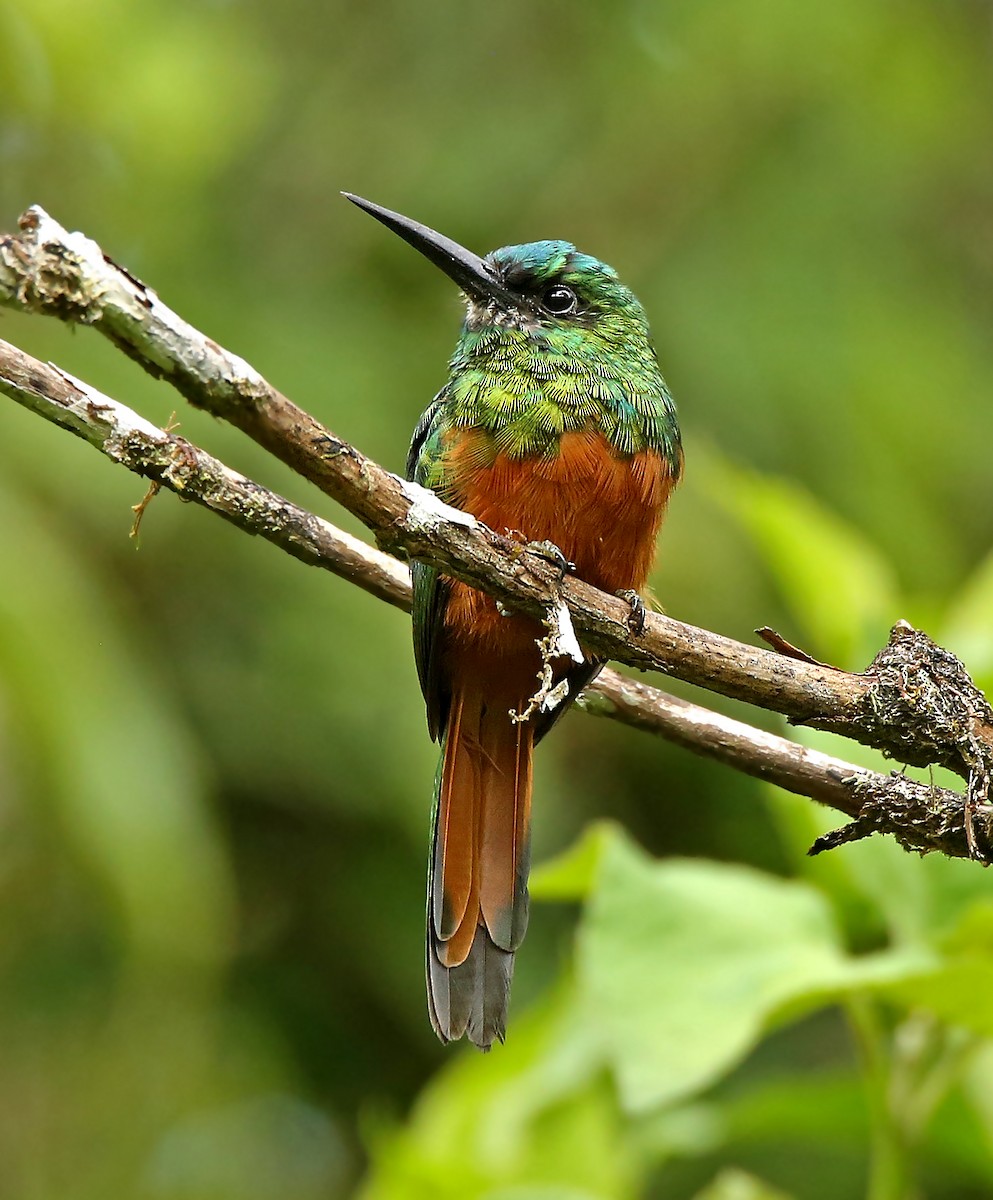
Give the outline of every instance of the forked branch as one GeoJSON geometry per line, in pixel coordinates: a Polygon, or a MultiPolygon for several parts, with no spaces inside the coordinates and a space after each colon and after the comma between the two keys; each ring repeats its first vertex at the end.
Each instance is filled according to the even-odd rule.
{"type": "MultiPolygon", "coordinates": [[[[653,669],[881,749],[902,763],[945,765],[969,781],[968,800],[928,787],[913,799],[915,815],[897,821],[905,843],[919,847],[907,830],[928,828],[924,842],[947,853],[983,853],[988,842],[988,798],[993,752],[993,712],[958,660],[901,621],[866,673],[853,674],[743,643],[652,613],[637,638],[627,629],[628,604],[569,577],[561,584],[551,563],[372,462],[270,386],[254,369],[191,327],[87,237],[67,232],[37,207],[22,216],[19,234],[0,238],[0,303],[96,327],[152,374],[169,380],[190,402],[238,426],[362,520],[385,550],[422,559],[495,596],[503,605],[545,620],[560,611],[560,596],[586,650],[643,669],[653,669]]],[[[184,440],[153,426],[80,382],[5,345],[0,366],[0,390],[81,435],[123,465],[192,498],[303,559],[332,570],[395,603],[403,603],[402,566],[230,470],[184,440]]],[[[667,735],[734,762],[713,725],[700,718],[695,739],[688,736],[686,719],[656,717],[665,695],[605,672],[595,690],[609,714],[643,726],[662,720],[667,735]]],[[[861,788],[886,796],[892,779],[830,760],[836,766],[819,771],[820,784],[792,787],[860,817],[863,833],[888,826],[861,798],[843,805],[841,791],[823,782],[833,769],[847,796],[861,788]]],[[[797,747],[779,738],[794,754],[793,765],[781,760],[782,775],[798,783],[797,747]]],[[[752,774],[769,776],[750,750],[752,767],[752,774]]]]}

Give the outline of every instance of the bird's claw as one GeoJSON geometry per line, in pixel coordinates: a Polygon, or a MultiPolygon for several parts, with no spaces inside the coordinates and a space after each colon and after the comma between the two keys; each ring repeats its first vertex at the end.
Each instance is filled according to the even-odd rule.
{"type": "Polygon", "coordinates": [[[647,613],[645,602],[638,592],[630,589],[621,589],[614,594],[626,601],[630,606],[630,611],[627,620],[627,625],[630,632],[635,636],[641,635],[645,628],[647,613]]]}
{"type": "Polygon", "coordinates": [[[559,547],[552,542],[547,540],[530,542],[525,546],[529,551],[546,560],[556,567],[559,573],[559,582],[561,583],[565,576],[576,571],[576,564],[567,559],[559,547]]]}

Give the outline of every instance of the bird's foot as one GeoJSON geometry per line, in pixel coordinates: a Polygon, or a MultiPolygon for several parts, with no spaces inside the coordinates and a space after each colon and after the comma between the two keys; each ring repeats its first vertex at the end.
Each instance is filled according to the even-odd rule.
{"type": "Polygon", "coordinates": [[[638,592],[630,589],[621,589],[614,594],[625,601],[631,606],[627,621],[628,630],[635,636],[639,636],[643,633],[646,622],[647,610],[645,602],[638,592]]]}
{"type": "Polygon", "coordinates": [[[549,562],[556,567],[559,573],[559,584],[567,575],[576,571],[576,564],[568,560],[560,548],[551,541],[544,540],[526,543],[526,549],[549,562]]]}

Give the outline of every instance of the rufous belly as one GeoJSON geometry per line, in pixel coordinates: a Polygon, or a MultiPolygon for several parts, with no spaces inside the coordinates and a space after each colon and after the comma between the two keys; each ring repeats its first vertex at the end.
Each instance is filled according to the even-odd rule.
{"type": "MultiPolygon", "coordinates": [[[[667,462],[657,451],[648,450],[620,458],[601,432],[593,430],[563,434],[557,454],[515,459],[500,454],[489,462],[489,434],[477,429],[458,430],[447,452],[445,499],[469,512],[497,532],[529,541],[550,541],[560,549],[582,579],[606,591],[643,589],[654,559],[656,539],[674,481],[667,462]]],[[[454,581],[444,621],[455,644],[514,655],[528,649],[528,657],[533,656],[537,624],[526,619],[501,617],[492,599],[465,584],[454,581]]]]}

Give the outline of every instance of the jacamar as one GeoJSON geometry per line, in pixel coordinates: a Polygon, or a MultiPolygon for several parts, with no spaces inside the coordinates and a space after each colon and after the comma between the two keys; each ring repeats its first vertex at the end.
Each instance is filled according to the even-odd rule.
{"type": "MultiPolygon", "coordinates": [[[[407,476],[501,533],[531,542],[553,543],[582,579],[608,592],[638,592],[646,584],[668,498],[682,471],[682,451],[674,404],[662,377],[642,305],[611,268],[565,241],[547,240],[498,249],[484,259],[414,220],[347,193],[347,197],[416,248],[460,286],[467,311],[446,383],[417,423],[409,451],[407,476]]],[[[413,563],[413,625],[415,656],[430,732],[443,745],[435,784],[427,911],[427,984],[430,1021],[445,1042],[466,1034],[481,1049],[504,1037],[513,961],[527,926],[533,747],[603,664],[557,659],[554,677],[568,681],[568,699],[553,710],[520,720],[539,684],[541,627],[528,617],[507,614],[483,593],[426,565],[413,563]]]]}

